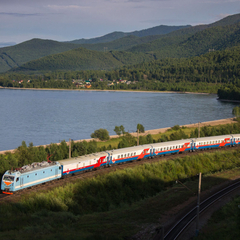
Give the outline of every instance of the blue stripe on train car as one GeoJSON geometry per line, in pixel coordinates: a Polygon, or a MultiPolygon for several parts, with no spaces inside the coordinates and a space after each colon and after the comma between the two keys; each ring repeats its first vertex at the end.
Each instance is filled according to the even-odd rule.
{"type": "MultiPolygon", "coordinates": [[[[196,147],[193,149],[198,150],[201,149],[199,150],[203,149],[214,148],[220,147],[220,144],[215,144],[213,145],[198,146],[200,147],[196,148],[196,147]]],[[[223,146],[232,146],[232,143],[227,143],[223,146]]]]}
{"type": "Polygon", "coordinates": [[[137,156],[130,158],[126,158],[119,160],[113,160],[113,164],[124,163],[124,162],[133,161],[138,159],[138,156],[137,156]]]}

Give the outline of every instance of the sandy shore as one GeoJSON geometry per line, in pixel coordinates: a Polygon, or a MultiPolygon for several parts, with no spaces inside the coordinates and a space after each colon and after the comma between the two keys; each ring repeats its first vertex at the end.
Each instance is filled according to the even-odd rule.
{"type": "Polygon", "coordinates": [[[184,94],[201,94],[208,95],[212,93],[191,92],[187,92],[175,91],[156,91],[152,90],[148,91],[140,90],[131,90],[133,89],[127,90],[116,90],[104,89],[106,90],[98,89],[87,89],[83,88],[71,89],[66,89],[48,88],[26,88],[8,87],[2,87],[0,86],[1,89],[19,90],[40,90],[59,91],[94,91],[111,92],[130,92],[155,93],[167,93],[184,94]]]}
{"type": "MultiPolygon", "coordinates": [[[[203,122],[200,123],[200,127],[207,126],[212,126],[228,124],[234,123],[234,122],[233,118],[226,118],[228,119],[223,119],[211,121],[203,122]]],[[[154,129],[150,130],[146,130],[145,133],[140,133],[139,136],[144,135],[150,134],[155,135],[153,134],[163,133],[172,127],[168,127],[166,128],[154,129]]],[[[180,127],[184,126],[187,127],[191,128],[194,127],[198,127],[198,123],[194,123],[194,124],[181,125],[180,127]]],[[[7,152],[13,152],[17,149],[14,149],[10,150],[0,151],[0,154],[4,154],[7,152]]],[[[87,139],[79,140],[74,141],[74,142],[89,141],[93,140],[92,137],[91,139],[87,139]]],[[[117,135],[111,135],[110,138],[115,138],[120,137],[117,135]]],[[[137,133],[131,133],[132,135],[136,137],[137,135],[137,133]]],[[[49,145],[41,145],[45,147],[49,145]]],[[[56,143],[59,144],[61,143],[56,143]]]]}

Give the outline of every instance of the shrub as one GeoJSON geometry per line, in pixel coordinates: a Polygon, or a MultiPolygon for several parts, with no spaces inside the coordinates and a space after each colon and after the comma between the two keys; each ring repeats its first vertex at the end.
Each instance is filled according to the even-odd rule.
{"type": "Polygon", "coordinates": [[[91,138],[97,138],[101,140],[101,141],[108,140],[110,139],[109,134],[109,132],[105,129],[100,128],[100,129],[93,131],[95,132],[91,134],[91,138]]]}

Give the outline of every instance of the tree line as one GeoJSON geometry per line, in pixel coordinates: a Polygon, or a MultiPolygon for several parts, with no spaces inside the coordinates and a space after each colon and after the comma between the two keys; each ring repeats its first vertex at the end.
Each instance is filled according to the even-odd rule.
{"type": "MultiPolygon", "coordinates": [[[[47,160],[55,161],[63,159],[67,159],[69,156],[69,146],[64,140],[59,144],[52,143],[45,148],[43,146],[35,147],[31,142],[28,147],[24,141],[23,141],[21,146],[16,149],[14,153],[8,152],[5,154],[0,154],[0,176],[7,170],[18,168],[35,162],[39,162],[47,160]]],[[[155,140],[151,134],[144,136],[139,136],[139,145],[145,144],[177,140],[189,138],[189,137],[194,138],[198,137],[198,128],[194,128],[189,135],[184,132],[185,127],[180,127],[177,125],[172,128],[173,132],[170,134],[163,133],[159,139],[155,140]]],[[[113,149],[110,143],[105,145],[101,147],[97,147],[97,141],[93,140],[89,142],[85,141],[77,142],[71,142],[71,156],[75,157],[84,155],[113,149]]],[[[218,126],[210,127],[207,126],[201,127],[200,131],[201,137],[221,135],[240,133],[240,123],[239,119],[236,123],[218,126]]],[[[137,139],[130,134],[125,131],[124,135],[119,136],[119,140],[118,148],[122,148],[129,147],[137,145],[137,139]]],[[[140,124],[140,128],[144,127],[140,124]]]]}
{"type": "Polygon", "coordinates": [[[40,74],[29,75],[13,72],[0,75],[0,86],[5,87],[36,88],[56,88],[75,89],[76,86],[73,82],[73,78],[75,81],[82,80],[86,80],[91,79],[92,89],[128,90],[136,90],[175,91],[181,91],[218,93],[219,98],[234,99],[239,99],[240,77],[240,57],[239,53],[240,47],[236,47],[222,51],[215,51],[198,57],[178,59],[165,59],[148,62],[112,70],[96,70],[74,71],[65,71],[47,72],[40,74]],[[129,84],[123,83],[116,84],[119,79],[131,81],[129,84]],[[19,85],[20,79],[24,81],[19,85]]]}

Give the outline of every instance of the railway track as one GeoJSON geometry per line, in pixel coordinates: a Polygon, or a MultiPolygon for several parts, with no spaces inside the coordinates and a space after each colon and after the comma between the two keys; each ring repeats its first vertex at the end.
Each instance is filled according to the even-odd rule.
{"type": "MultiPolygon", "coordinates": [[[[184,231],[189,225],[192,222],[196,219],[197,215],[197,206],[196,206],[192,209],[179,220],[164,236],[164,240],[172,240],[181,239],[181,235],[184,231]]],[[[223,197],[240,187],[240,181],[238,181],[212,195],[200,203],[200,207],[199,214],[203,213],[206,209],[207,209],[218,200],[223,197]]],[[[163,239],[160,232],[157,236],[156,235],[154,239],[163,239]]]]}

